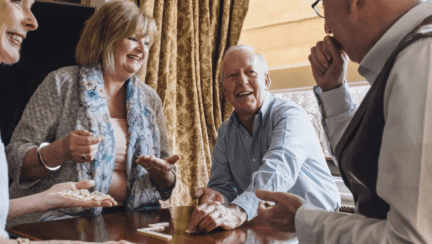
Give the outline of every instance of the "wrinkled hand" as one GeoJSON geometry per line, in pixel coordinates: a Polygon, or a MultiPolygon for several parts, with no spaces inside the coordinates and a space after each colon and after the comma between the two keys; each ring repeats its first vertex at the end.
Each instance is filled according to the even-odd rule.
{"type": "Polygon", "coordinates": [[[79,163],[85,162],[89,162],[93,161],[98,149],[99,143],[104,140],[104,136],[92,136],[92,133],[86,130],[77,130],[70,133],[63,141],[63,146],[68,154],[68,158],[70,158],[79,163]],[[85,155],[85,158],[82,156],[85,155]]]}
{"type": "Polygon", "coordinates": [[[209,232],[213,230],[218,227],[228,230],[234,229],[242,224],[246,221],[247,214],[239,212],[235,206],[233,205],[227,208],[223,206],[220,202],[208,202],[210,203],[205,203],[195,208],[195,209],[191,216],[189,223],[189,230],[197,232],[209,232]]]}
{"type": "Polygon", "coordinates": [[[298,196],[289,193],[279,192],[275,192],[260,190],[256,190],[256,196],[261,199],[264,200],[259,202],[258,215],[260,216],[266,221],[275,229],[279,231],[290,232],[295,232],[295,215],[298,209],[303,203],[298,196]],[[276,203],[274,205],[264,201],[269,201],[276,203]]]}
{"type": "Polygon", "coordinates": [[[42,193],[42,198],[45,203],[48,209],[63,208],[68,208],[81,207],[86,208],[101,207],[109,207],[116,206],[117,202],[112,198],[107,199],[102,201],[97,201],[91,200],[87,201],[82,199],[75,198],[70,196],[64,196],[57,193],[65,190],[71,190],[88,189],[94,186],[95,182],[92,180],[85,180],[80,182],[69,182],[57,184],[52,187],[46,191],[42,193]]]}
{"type": "Polygon", "coordinates": [[[223,204],[224,204],[224,198],[222,194],[208,187],[202,187],[198,189],[197,189],[193,195],[192,196],[193,198],[198,199],[198,204],[201,205],[206,203],[215,202],[219,202],[223,204]]]}
{"type": "Polygon", "coordinates": [[[151,175],[155,175],[155,174],[161,177],[165,176],[174,166],[179,159],[182,158],[178,155],[174,155],[170,157],[163,160],[152,155],[148,156],[144,155],[137,158],[136,163],[140,165],[146,169],[150,174],[151,175]]]}
{"type": "Polygon", "coordinates": [[[330,36],[326,36],[323,41],[318,42],[315,47],[311,47],[311,53],[308,58],[311,64],[313,75],[316,82],[319,87],[324,91],[332,90],[341,86],[345,80],[348,64],[348,57],[346,53],[342,50],[340,45],[337,40],[330,36]]]}

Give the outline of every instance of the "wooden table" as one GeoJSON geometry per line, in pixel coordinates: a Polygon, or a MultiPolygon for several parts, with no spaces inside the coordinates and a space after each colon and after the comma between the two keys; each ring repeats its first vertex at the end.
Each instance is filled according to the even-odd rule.
{"type": "Polygon", "coordinates": [[[126,240],[135,243],[224,243],[230,244],[243,243],[298,243],[295,234],[274,231],[261,220],[258,217],[238,228],[230,231],[216,230],[210,233],[204,234],[188,234],[184,232],[188,228],[189,220],[194,208],[185,206],[150,211],[138,212],[124,212],[104,215],[96,217],[87,217],[44,222],[19,225],[8,228],[8,232],[34,240],[78,240],[92,242],[101,242],[111,240],[126,240]],[[143,235],[137,232],[137,229],[147,227],[150,223],[169,222],[170,226],[160,233],[172,235],[172,239],[170,242],[143,235]]]}

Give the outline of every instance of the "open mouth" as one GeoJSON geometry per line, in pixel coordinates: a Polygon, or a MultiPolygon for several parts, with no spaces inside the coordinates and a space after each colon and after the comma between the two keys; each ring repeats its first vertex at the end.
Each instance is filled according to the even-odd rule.
{"type": "Polygon", "coordinates": [[[242,97],[247,96],[252,94],[252,92],[242,92],[236,95],[238,97],[242,97]]]}
{"type": "Polygon", "coordinates": [[[21,46],[22,40],[23,42],[23,37],[19,35],[12,33],[8,32],[7,34],[12,41],[18,45],[21,46]]]}
{"type": "Polygon", "coordinates": [[[142,59],[138,56],[129,54],[128,53],[127,57],[134,60],[139,61],[142,59]]]}

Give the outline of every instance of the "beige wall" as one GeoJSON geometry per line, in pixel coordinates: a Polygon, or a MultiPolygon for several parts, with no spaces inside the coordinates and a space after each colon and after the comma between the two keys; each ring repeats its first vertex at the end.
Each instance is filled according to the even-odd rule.
{"type": "MultiPolygon", "coordinates": [[[[268,64],[272,81],[271,90],[295,87],[313,86],[314,83],[308,59],[311,47],[313,46],[325,36],[324,27],[324,19],[317,16],[311,6],[313,0],[250,0],[249,10],[245,21],[241,35],[240,43],[253,46],[257,53],[263,54],[268,64]]],[[[350,62],[347,79],[349,82],[365,80],[357,72],[358,65],[350,62]]]]}

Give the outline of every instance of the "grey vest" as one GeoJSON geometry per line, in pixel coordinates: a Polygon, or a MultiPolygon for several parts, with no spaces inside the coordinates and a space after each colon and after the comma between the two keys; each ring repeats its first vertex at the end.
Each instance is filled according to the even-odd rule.
{"type": "MultiPolygon", "coordinates": [[[[383,106],[384,93],[388,77],[393,66],[397,55],[406,47],[421,38],[432,37],[432,16],[429,16],[400,42],[388,59],[384,67],[375,81],[349,124],[337,146],[335,151],[335,155],[338,162],[343,180],[353,194],[357,208],[357,212],[370,218],[387,219],[387,213],[390,209],[389,204],[377,195],[376,186],[377,182],[378,162],[383,131],[385,124],[383,106]]],[[[406,81],[412,82],[414,86],[416,81],[406,81]]]]}

